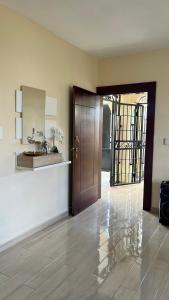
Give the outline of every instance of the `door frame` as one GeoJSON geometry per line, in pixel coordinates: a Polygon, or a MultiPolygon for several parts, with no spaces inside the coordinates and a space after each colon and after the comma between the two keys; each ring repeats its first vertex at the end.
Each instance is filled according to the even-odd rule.
{"type": "Polygon", "coordinates": [[[122,94],[137,93],[141,93],[148,92],[147,118],[146,142],[145,158],[144,175],[144,182],[143,205],[143,209],[146,211],[151,211],[152,197],[152,184],[153,162],[154,140],[155,111],[156,93],[156,82],[154,81],[152,82],[144,82],[138,83],[124,84],[109,86],[105,86],[97,87],[97,92],[100,96],[104,96],[114,94],[122,94]]]}

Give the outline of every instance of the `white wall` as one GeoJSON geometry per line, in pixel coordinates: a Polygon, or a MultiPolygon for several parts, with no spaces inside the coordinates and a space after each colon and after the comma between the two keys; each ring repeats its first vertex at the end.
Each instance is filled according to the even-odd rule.
{"type": "Polygon", "coordinates": [[[4,244],[33,229],[64,213],[68,212],[68,166],[58,166],[60,167],[32,172],[26,172],[23,174],[18,174],[4,177],[0,179],[0,247],[4,244]]]}

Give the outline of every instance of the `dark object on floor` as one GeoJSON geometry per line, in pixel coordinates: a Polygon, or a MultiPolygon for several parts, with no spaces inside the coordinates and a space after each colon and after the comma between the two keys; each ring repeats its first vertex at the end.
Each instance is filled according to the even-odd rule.
{"type": "Polygon", "coordinates": [[[160,202],[160,213],[159,222],[164,225],[169,225],[169,181],[162,181],[161,185],[160,202]]]}

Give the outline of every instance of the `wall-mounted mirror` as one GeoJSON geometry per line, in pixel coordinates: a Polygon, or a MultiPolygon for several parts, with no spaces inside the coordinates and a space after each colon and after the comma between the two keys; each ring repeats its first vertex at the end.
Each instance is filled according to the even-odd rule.
{"type": "Polygon", "coordinates": [[[22,109],[23,127],[23,138],[22,140],[23,144],[28,144],[28,137],[30,137],[34,134],[36,134],[40,136],[44,134],[45,134],[45,106],[46,92],[38,89],[25,86],[21,86],[22,93],[23,105],[22,109]]]}

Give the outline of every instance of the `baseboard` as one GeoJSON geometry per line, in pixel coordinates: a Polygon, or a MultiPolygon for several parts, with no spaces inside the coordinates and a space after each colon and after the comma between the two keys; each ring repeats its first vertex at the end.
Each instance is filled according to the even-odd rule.
{"type": "Polygon", "coordinates": [[[53,225],[63,220],[67,217],[68,217],[68,211],[67,211],[47,221],[24,233],[11,240],[0,246],[0,253],[15,245],[20,242],[36,233],[41,231],[47,228],[48,227],[53,225]]]}

